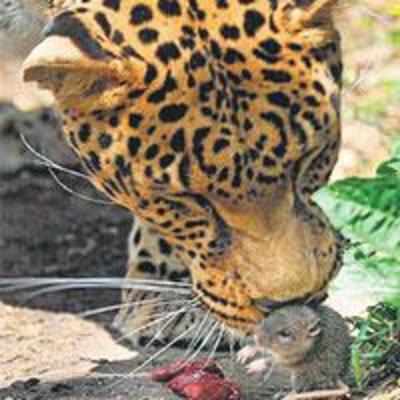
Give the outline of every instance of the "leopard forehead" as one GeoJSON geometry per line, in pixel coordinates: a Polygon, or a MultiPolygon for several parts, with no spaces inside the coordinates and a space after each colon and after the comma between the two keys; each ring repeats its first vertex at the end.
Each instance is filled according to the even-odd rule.
{"type": "Polygon", "coordinates": [[[61,38],[74,43],[74,62],[50,66],[50,86],[55,92],[64,115],[64,127],[69,141],[86,166],[96,186],[116,202],[128,208],[152,226],[175,246],[177,257],[191,271],[195,289],[204,304],[223,320],[241,330],[256,324],[261,315],[252,307],[252,299],[260,297],[282,300],[307,296],[324,288],[339,264],[336,239],[323,217],[318,218],[312,235],[320,238],[319,249],[302,250],[311,243],[297,234],[292,247],[289,239],[275,247],[287,254],[286,264],[295,266],[287,279],[278,274],[271,284],[256,282],[268,253],[255,238],[268,235],[265,221],[283,224],[287,198],[296,197],[303,220],[316,219],[309,203],[309,196],[326,181],[336,161],[340,132],[340,114],[341,60],[339,38],[330,18],[333,1],[257,0],[75,0],[70,0],[46,28],[46,36],[61,38]],[[316,279],[305,284],[299,281],[300,265],[307,263],[322,263],[316,279]],[[302,253],[313,254],[309,261],[302,253]]]}
{"type": "MultiPolygon", "coordinates": [[[[276,165],[282,158],[286,162],[293,161],[319,141],[316,131],[323,131],[336,124],[339,106],[338,93],[341,75],[337,32],[313,32],[290,23],[289,13],[298,10],[299,1],[221,0],[210,1],[148,0],[139,2],[126,0],[71,0],[67,11],[58,16],[48,30],[48,34],[69,37],[90,59],[112,63],[119,60],[118,68],[129,68],[129,77],[92,76],[85,87],[84,95],[90,99],[88,107],[80,106],[85,123],[80,125],[78,118],[69,118],[69,108],[65,108],[66,122],[72,144],[81,154],[91,147],[92,155],[103,155],[124,129],[131,133],[126,144],[132,156],[148,148],[159,154],[160,136],[166,138],[160,128],[165,124],[175,133],[170,151],[175,154],[180,152],[186,130],[195,126],[197,143],[191,146],[194,152],[212,147],[212,154],[223,159],[224,150],[245,143],[250,132],[253,141],[247,158],[257,158],[261,148],[270,148],[272,157],[263,159],[264,165],[283,173],[276,165]],[[96,93],[101,93],[111,86],[113,78],[126,88],[122,97],[113,92],[105,102],[94,102],[96,93]],[[135,136],[137,130],[146,131],[146,138],[135,136]],[[97,131],[98,140],[91,140],[89,132],[97,131]],[[285,136],[296,135],[296,140],[292,141],[285,136]],[[303,119],[306,124],[297,123],[296,119],[303,119]],[[218,132],[217,140],[210,132],[218,132]],[[285,127],[288,118],[290,127],[285,127]]],[[[257,174],[250,168],[246,174],[262,183],[270,179],[263,174],[257,174]]],[[[212,164],[199,167],[204,175],[216,175],[212,164]]],[[[165,164],[167,169],[174,155],[168,153],[165,164]]],[[[220,178],[223,182],[227,173],[226,168],[220,178]]],[[[219,195],[230,197],[222,188],[219,195]]],[[[112,163],[112,158],[106,157],[106,164],[112,163]]]]}

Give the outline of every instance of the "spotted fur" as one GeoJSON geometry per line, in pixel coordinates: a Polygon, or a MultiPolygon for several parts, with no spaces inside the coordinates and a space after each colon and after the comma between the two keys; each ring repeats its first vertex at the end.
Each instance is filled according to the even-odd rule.
{"type": "Polygon", "coordinates": [[[327,181],[336,162],[340,139],[341,54],[339,35],[333,24],[332,13],[336,0],[75,0],[55,15],[46,30],[46,39],[27,59],[24,79],[37,82],[54,92],[63,117],[65,134],[91,176],[93,183],[116,203],[126,207],[142,220],[152,250],[130,263],[129,276],[168,279],[172,270],[186,276],[189,271],[194,292],[211,312],[226,325],[244,334],[252,331],[263,315],[254,303],[263,298],[274,304],[323,296],[329,282],[341,267],[341,242],[322,212],[311,200],[311,195],[327,181]],[[171,270],[164,271],[160,239],[170,246],[172,257],[171,270]]]}

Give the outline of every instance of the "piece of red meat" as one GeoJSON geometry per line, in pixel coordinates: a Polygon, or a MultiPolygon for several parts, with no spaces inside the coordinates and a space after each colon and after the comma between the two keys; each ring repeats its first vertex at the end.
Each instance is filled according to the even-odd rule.
{"type": "Polygon", "coordinates": [[[240,391],[238,385],[228,380],[203,370],[202,370],[180,374],[168,383],[168,388],[185,399],[190,400],[241,400],[240,391]]]}
{"type": "Polygon", "coordinates": [[[218,376],[224,379],[224,375],[221,368],[214,360],[206,359],[201,359],[201,360],[190,362],[183,360],[178,360],[166,366],[156,368],[152,370],[150,376],[152,380],[159,382],[167,382],[169,381],[179,374],[183,373],[189,374],[199,370],[203,370],[209,372],[218,376]]]}
{"type": "Polygon", "coordinates": [[[161,382],[168,382],[168,388],[178,395],[187,400],[240,400],[241,396],[239,386],[225,378],[221,368],[215,361],[207,359],[187,363],[185,360],[179,360],[164,367],[155,368],[151,373],[151,378],[156,381],[161,382]]]}

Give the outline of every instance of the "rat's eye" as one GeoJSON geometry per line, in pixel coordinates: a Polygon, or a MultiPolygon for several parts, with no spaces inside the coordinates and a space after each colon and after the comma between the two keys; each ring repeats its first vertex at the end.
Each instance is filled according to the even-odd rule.
{"type": "Polygon", "coordinates": [[[289,342],[293,340],[293,337],[290,331],[286,329],[280,330],[282,331],[277,332],[277,336],[280,342],[285,343],[289,342]]]}

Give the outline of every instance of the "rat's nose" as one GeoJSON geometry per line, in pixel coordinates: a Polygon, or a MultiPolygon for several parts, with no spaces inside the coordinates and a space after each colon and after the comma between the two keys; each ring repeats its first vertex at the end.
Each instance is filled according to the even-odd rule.
{"type": "Polygon", "coordinates": [[[47,35],[48,37],[48,34],[51,30],[53,25],[53,20],[50,20],[50,21],[46,23],[46,24],[43,28],[41,32],[41,35],[44,39],[47,35]]]}
{"type": "Polygon", "coordinates": [[[253,303],[255,307],[266,315],[270,314],[273,311],[277,309],[287,305],[292,304],[295,300],[286,301],[284,302],[274,301],[267,298],[263,298],[261,299],[254,299],[253,303]]]}

